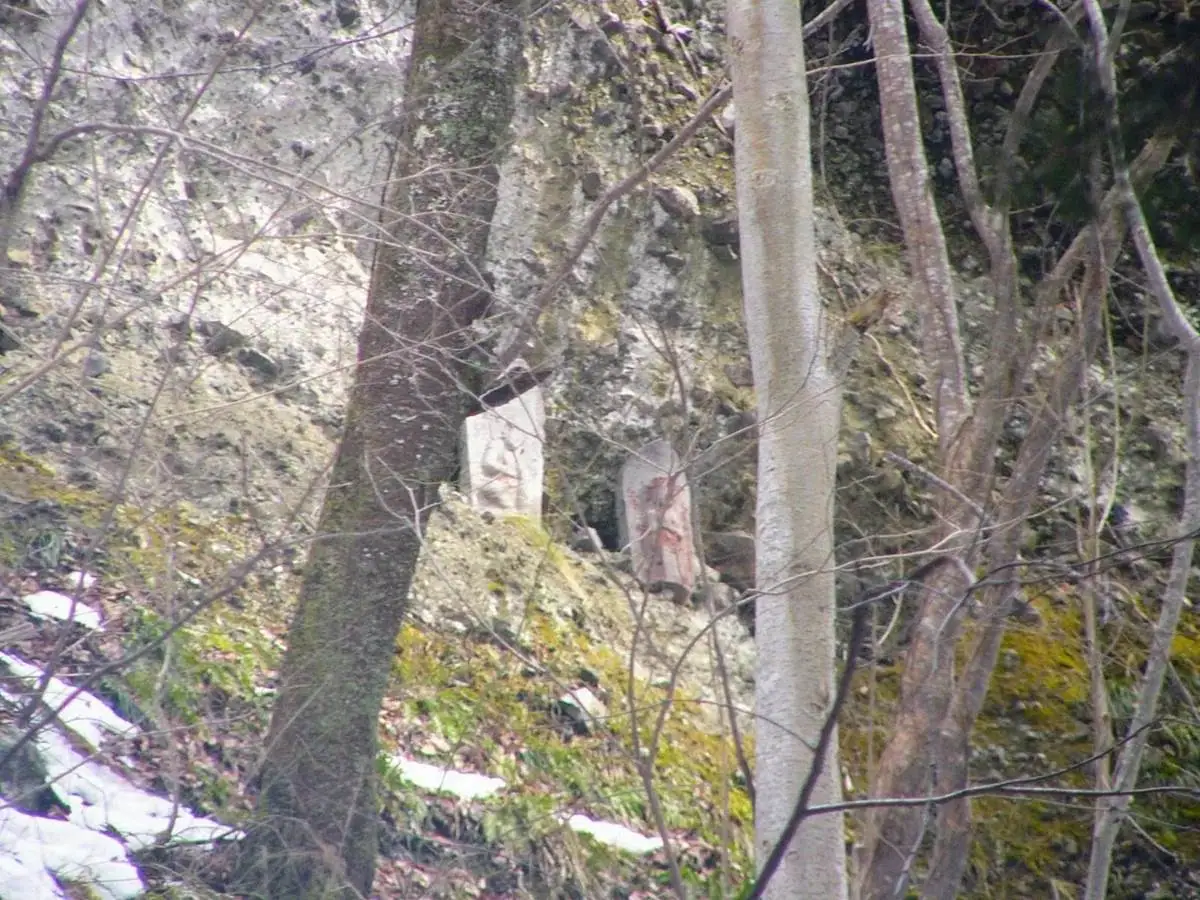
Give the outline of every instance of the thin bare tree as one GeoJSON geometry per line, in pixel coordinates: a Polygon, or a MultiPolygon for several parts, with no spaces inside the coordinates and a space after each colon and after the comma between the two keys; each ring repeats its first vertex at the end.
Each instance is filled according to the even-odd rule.
{"type": "MultiPolygon", "coordinates": [[[[808,99],[799,6],[787,0],[734,0],[729,4],[728,25],[736,109],[736,173],[745,311],[759,415],[756,527],[756,632],[757,638],[755,847],[760,867],[784,834],[808,772],[821,763],[812,798],[817,804],[835,803],[840,794],[836,729],[822,742],[821,731],[834,699],[835,603],[832,517],[841,397],[832,329],[817,287],[808,99]],[[820,762],[813,756],[818,747],[829,756],[820,762]]],[[[840,815],[806,818],[788,843],[764,897],[837,899],[847,893],[843,823],[840,815]]]]}
{"type": "MultiPolygon", "coordinates": [[[[975,231],[989,253],[993,307],[986,312],[991,343],[977,394],[969,392],[957,313],[958,303],[943,228],[935,205],[921,132],[903,0],[869,0],[889,174],[904,236],[933,387],[938,448],[935,547],[999,574],[970,589],[959,568],[926,582],[904,661],[899,705],[871,788],[875,797],[911,797],[956,791],[966,787],[970,731],[982,707],[1020,584],[1017,566],[1022,526],[1034,508],[1040,479],[1068,416],[1080,382],[1101,341],[1108,274],[1124,238],[1119,194],[1096,185],[1096,223],[1081,231],[1034,290],[1032,306],[1019,297],[1009,213],[1013,168],[1030,115],[1060,53],[1074,39],[1069,27],[1055,32],[1016,100],[990,198],[985,198],[973,153],[971,131],[957,64],[946,30],[926,0],[911,0],[910,7],[939,72],[960,190],[975,231]],[[1008,477],[998,480],[995,462],[1004,425],[1017,402],[1029,410],[1030,424],[1008,477]],[[1075,326],[1059,348],[1057,363],[1035,374],[1032,365],[1043,342],[1052,338],[1049,316],[1064,296],[1070,298],[1075,326]],[[969,629],[964,626],[968,602],[975,603],[981,623],[969,629]]],[[[932,815],[928,809],[883,807],[869,810],[857,856],[856,893],[865,899],[903,896],[932,815]]],[[[937,836],[924,889],[926,897],[954,898],[967,862],[970,837],[969,800],[964,796],[937,807],[937,836]]],[[[1133,178],[1143,182],[1165,164],[1172,140],[1159,136],[1149,141],[1133,168],[1133,178]]],[[[1079,9],[1063,14],[1067,22],[1078,21],[1079,9]]]]}
{"type": "Polygon", "coordinates": [[[1196,533],[1200,532],[1200,334],[1176,301],[1145,218],[1126,162],[1120,125],[1114,56],[1118,45],[1121,17],[1114,26],[1112,36],[1097,0],[1082,0],[1093,49],[1093,70],[1104,104],[1104,124],[1117,197],[1152,294],[1159,307],[1165,325],[1187,356],[1182,388],[1187,455],[1185,468],[1183,504],[1158,617],[1152,629],[1149,648],[1125,742],[1116,757],[1111,786],[1118,794],[1097,799],[1087,880],[1084,893],[1085,900],[1102,900],[1106,896],[1114,845],[1132,800],[1131,792],[1137,785],[1142,759],[1151,731],[1171,654],[1171,647],[1186,599],[1191,575],[1196,533]]]}

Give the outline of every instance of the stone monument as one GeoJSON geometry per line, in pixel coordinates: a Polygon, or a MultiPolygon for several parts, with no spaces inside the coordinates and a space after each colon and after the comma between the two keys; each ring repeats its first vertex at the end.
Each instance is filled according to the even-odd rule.
{"type": "Polygon", "coordinates": [[[649,443],[630,455],[622,467],[618,511],[622,545],[630,548],[635,578],[649,591],[670,591],[677,602],[682,602],[690,596],[695,584],[697,565],[691,519],[691,497],[686,475],[674,450],[667,441],[660,439],[649,443]]]}
{"type": "Polygon", "coordinates": [[[460,488],[474,509],[499,515],[521,515],[540,520],[543,492],[545,421],[544,394],[538,385],[501,404],[465,419],[460,445],[461,461],[460,488]]]}

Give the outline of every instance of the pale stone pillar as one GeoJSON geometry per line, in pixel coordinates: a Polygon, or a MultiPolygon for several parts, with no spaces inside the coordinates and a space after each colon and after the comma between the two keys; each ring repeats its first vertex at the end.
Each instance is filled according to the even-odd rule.
{"type": "Polygon", "coordinates": [[[660,439],[647,444],[629,456],[622,468],[618,510],[622,544],[629,547],[632,558],[634,575],[648,591],[670,591],[679,603],[688,598],[694,588],[697,565],[691,519],[691,497],[686,475],[674,450],[667,441],[660,439]]]}
{"type": "Polygon", "coordinates": [[[501,515],[521,515],[540,520],[543,492],[545,423],[544,395],[540,387],[536,386],[501,405],[470,417],[464,422],[460,449],[461,461],[460,487],[474,509],[501,515]]]}

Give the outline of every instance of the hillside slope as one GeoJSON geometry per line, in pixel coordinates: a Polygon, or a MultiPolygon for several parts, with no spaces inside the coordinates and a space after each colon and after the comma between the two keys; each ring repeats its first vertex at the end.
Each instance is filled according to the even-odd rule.
{"type": "MultiPolygon", "coordinates": [[[[65,651],[63,675],[78,682],[110,666],[92,688],[147,733],[131,747],[109,745],[148,784],[234,826],[250,807],[278,657],[340,421],[366,289],[381,180],[403,76],[408,9],[365,0],[271,4],[258,8],[215,0],[158,5],[115,1],[88,12],[47,113],[45,136],[82,122],[96,125],[32,168],[0,298],[0,519],[1,649],[42,664],[65,651]],[[100,576],[86,597],[104,616],[103,639],[30,617],[20,598],[69,583],[78,568],[100,576]]],[[[413,616],[398,645],[395,686],[380,724],[389,754],[505,779],[504,793],[464,803],[413,785],[386,759],[388,842],[378,896],[667,896],[661,855],[629,856],[563,828],[561,817],[580,814],[658,833],[643,777],[650,770],[662,820],[699,892],[742,882],[748,871],[750,801],[722,707],[734,705],[742,737],[752,731],[753,643],[741,618],[721,605],[678,606],[639,591],[618,548],[617,475],[629,450],[663,436],[688,457],[702,534],[753,533],[753,396],[742,324],[729,133],[737,111],[714,123],[611,212],[561,288],[533,362],[551,368],[544,520],[487,521],[448,491],[413,591],[413,616]],[[678,685],[650,768],[644,751],[675,671],[678,685]],[[572,550],[581,524],[598,531],[602,552],[572,550]],[[720,661],[704,627],[719,612],[720,661]],[[585,687],[606,711],[578,712],[585,687]]],[[[1067,767],[1090,754],[1089,676],[1079,608],[1088,590],[1102,594],[1114,716],[1125,721],[1162,575],[1162,551],[1118,560],[1096,587],[1078,577],[1079,527],[1093,457],[1108,455],[1126,530],[1105,532],[1105,551],[1169,535],[1177,509],[1182,457],[1177,356],[1146,328],[1136,341],[1115,316],[1108,355],[1091,373],[1082,435],[1057,447],[1027,539],[1027,557],[1052,564],[1028,584],[1026,614],[1013,624],[973,751],[974,777],[981,782],[1067,767]]],[[[629,3],[556,5],[539,19],[488,256],[497,309],[513,312],[558,268],[596,199],[670,138],[723,77],[719,3],[629,3]]],[[[832,315],[870,324],[849,367],[839,472],[838,540],[842,597],[902,575],[931,521],[928,485],[883,459],[884,450],[920,464],[932,456],[930,402],[882,165],[869,77],[849,72],[828,102],[819,163],[826,176],[817,226],[822,284],[832,315]]],[[[981,799],[967,895],[977,897],[1068,896],[1082,880],[1090,834],[1087,802],[981,799]]],[[[1139,827],[1123,836],[1113,897],[1199,896],[1200,822],[1187,800],[1164,795],[1138,801],[1139,827]]],[[[1,9],[0,159],[20,159],[67,6],[51,3],[1,9]]],[[[900,604],[878,610],[877,638],[844,717],[846,796],[862,797],[896,693],[898,649],[910,611],[900,604]]],[[[1200,787],[1200,625],[1190,610],[1181,629],[1165,726],[1155,734],[1146,782],[1200,787]]],[[[144,875],[170,897],[221,885],[224,855],[151,851],[137,857],[144,875]]],[[[979,361],[988,286],[966,236],[954,234],[970,360],[979,361]]],[[[1019,414],[1006,425],[1010,453],[1026,424],[1019,414]]],[[[1064,780],[1088,785],[1086,769],[1064,780]]]]}

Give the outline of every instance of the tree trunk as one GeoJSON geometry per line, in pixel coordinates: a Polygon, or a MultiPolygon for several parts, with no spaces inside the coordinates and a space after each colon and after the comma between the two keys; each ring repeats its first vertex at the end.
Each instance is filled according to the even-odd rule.
{"type": "Polygon", "coordinates": [[[1098,799],[1093,827],[1093,840],[1084,895],[1085,900],[1102,900],[1106,895],[1114,845],[1131,802],[1130,792],[1136,788],[1143,754],[1148,741],[1164,679],[1170,661],[1171,647],[1187,595],[1195,544],[1194,536],[1200,528],[1200,338],[1193,329],[1187,347],[1188,358],[1183,386],[1187,442],[1189,454],[1186,466],[1184,506],[1180,518],[1180,538],[1173,548],[1172,561],[1157,620],[1152,631],[1151,642],[1131,721],[1115,767],[1112,788],[1125,794],[1098,799]]]}
{"type": "MultiPolygon", "coordinates": [[[[922,139],[902,0],[868,0],[874,46],[889,175],[914,280],[926,354],[933,374],[941,475],[952,485],[961,481],[959,460],[971,427],[952,273],[940,219],[935,205],[922,139]]],[[[925,586],[902,677],[900,704],[890,738],[880,759],[871,795],[885,797],[916,797],[930,790],[934,771],[935,737],[950,705],[955,645],[960,627],[966,586],[960,567],[945,567],[925,586]]],[[[856,893],[869,898],[901,896],[925,828],[926,815],[919,808],[871,810],[865,815],[864,838],[857,858],[856,893]]],[[[942,494],[937,502],[942,525],[936,537],[939,548],[946,552],[966,552],[979,517],[951,494],[942,494]]]]}
{"type": "Polygon", "coordinates": [[[1200,334],[1176,301],[1144,216],[1122,145],[1114,57],[1117,47],[1110,44],[1104,14],[1096,0],[1082,0],[1091,33],[1098,85],[1105,104],[1106,135],[1120,209],[1130,230],[1151,291],[1161,310],[1162,320],[1186,353],[1187,361],[1183,384],[1184,413],[1187,453],[1183,501],[1177,539],[1157,621],[1153,627],[1149,649],[1126,739],[1117,756],[1111,787],[1120,793],[1097,801],[1088,874],[1084,894],[1085,900],[1101,900],[1106,895],[1114,846],[1132,799],[1130,793],[1137,785],[1143,753],[1148,742],[1171,653],[1171,648],[1188,592],[1197,531],[1200,527],[1200,334]]]}
{"type": "MultiPolygon", "coordinates": [[[[1034,506],[1046,464],[1063,431],[1065,421],[1088,367],[1104,337],[1104,300],[1108,290],[1108,269],[1098,257],[1088,265],[1078,296],[1078,333],[1047,397],[1036,410],[1003,495],[996,520],[1001,523],[988,542],[987,569],[994,574],[991,585],[983,591],[980,605],[987,619],[955,689],[949,709],[938,733],[934,758],[937,762],[939,793],[967,788],[970,733],[984,703],[1011,612],[1022,585],[1018,566],[1021,535],[1034,506]]],[[[931,900],[954,900],[967,864],[970,847],[970,801],[963,798],[939,806],[937,818],[937,835],[922,896],[931,900]]]]}
{"type": "MultiPolygon", "coordinates": [[[[958,552],[969,567],[983,555],[992,571],[1010,571],[1018,556],[1014,530],[1028,514],[1064,413],[1099,338],[1098,304],[1106,260],[1114,258],[1121,239],[1111,195],[1101,206],[1098,228],[1102,235],[1091,277],[1085,277],[1084,326],[1054,371],[1024,395],[1042,407],[997,505],[1000,526],[981,534],[982,509],[991,507],[997,443],[1009,411],[1027,374],[1047,319],[1095,239],[1080,236],[1038,287],[1034,309],[1023,312],[1016,302],[1012,242],[1007,223],[1007,175],[1000,177],[998,207],[989,207],[982,196],[971,149],[966,109],[948,37],[926,0],[912,0],[915,16],[940,72],[960,186],[973,222],[991,257],[995,302],[990,324],[994,342],[975,403],[966,396],[952,277],[944,237],[932,194],[922,139],[902,0],[868,0],[890,179],[909,257],[933,385],[939,442],[937,473],[948,487],[936,505],[938,527],[933,539],[941,552],[958,552]],[[1036,400],[1045,393],[1052,397],[1048,405],[1036,400]]],[[[966,786],[970,731],[985,696],[1016,584],[996,584],[981,593],[986,621],[957,685],[953,664],[962,637],[963,585],[952,580],[963,569],[955,567],[926,586],[902,672],[899,707],[871,789],[874,797],[911,797],[954,790],[966,786]]],[[[906,890],[931,815],[915,808],[878,808],[867,812],[854,888],[862,898],[897,897],[906,890]]],[[[938,813],[938,840],[925,893],[934,898],[955,896],[969,845],[969,805],[964,801],[948,804],[938,813]]],[[[1021,94],[1005,144],[1006,154],[1013,157],[1054,57],[1067,38],[1056,36],[1021,94]]],[[[1153,140],[1144,153],[1153,171],[1160,149],[1153,140]]]]}
{"type": "Polygon", "coordinates": [[[426,0],[418,5],[400,136],[383,206],[390,212],[376,256],[345,426],[291,629],[262,770],[258,817],[239,859],[244,891],[274,898],[354,897],[370,893],[377,850],[375,776],[378,718],[426,522],[439,500],[439,487],[456,472],[458,435],[471,396],[464,390],[466,330],[486,309],[489,293],[480,276],[495,199],[498,156],[508,139],[516,79],[523,63],[523,4],[511,1],[426,0]]]}
{"type": "Polygon", "coordinates": [[[902,0],[869,0],[868,7],[875,53],[889,178],[917,290],[927,294],[918,300],[924,349],[934,374],[933,397],[942,454],[946,457],[969,413],[955,291],[947,247],[936,207],[922,138],[902,0]]]}
{"type": "MultiPolygon", "coordinates": [[[[799,6],[788,0],[735,0],[730,4],[728,26],[733,58],[734,97],[737,108],[736,171],[745,309],[760,420],[757,509],[757,576],[756,627],[758,648],[756,759],[756,850],[760,866],[779,839],[814,760],[812,751],[833,700],[835,603],[832,517],[841,390],[829,359],[830,326],[817,290],[808,104],[799,6]]],[[[840,814],[809,817],[800,827],[764,896],[833,900],[846,895],[843,818],[840,814]]],[[[813,798],[815,804],[835,803],[840,797],[838,754],[835,738],[813,798]]]]}

